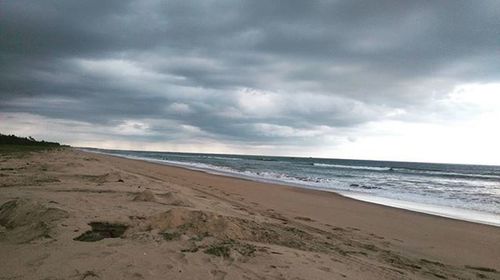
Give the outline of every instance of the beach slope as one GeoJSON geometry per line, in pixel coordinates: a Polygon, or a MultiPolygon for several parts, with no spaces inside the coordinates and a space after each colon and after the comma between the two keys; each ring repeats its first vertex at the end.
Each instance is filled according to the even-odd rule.
{"type": "Polygon", "coordinates": [[[67,148],[40,152],[4,153],[0,155],[0,279],[500,279],[500,228],[439,217],[357,201],[331,193],[249,181],[152,163],[97,154],[67,148]]]}

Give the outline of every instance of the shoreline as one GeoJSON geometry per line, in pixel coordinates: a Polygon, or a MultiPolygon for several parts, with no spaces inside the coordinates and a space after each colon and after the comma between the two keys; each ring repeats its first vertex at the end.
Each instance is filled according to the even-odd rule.
{"type": "Polygon", "coordinates": [[[356,200],[331,192],[258,182],[156,163],[82,151],[71,148],[19,155],[0,155],[0,264],[0,274],[7,278],[36,279],[208,279],[275,279],[498,279],[500,272],[500,228],[492,226],[445,218],[356,200]]]}
{"type": "MultiPolygon", "coordinates": [[[[402,233],[414,241],[420,239],[433,242],[437,240],[447,243],[447,239],[452,235],[456,235],[456,232],[446,233],[449,228],[461,230],[467,228],[467,232],[460,236],[460,241],[456,240],[453,246],[462,246],[464,255],[476,250],[481,247],[468,248],[464,246],[471,234],[478,234],[482,236],[481,230],[490,230],[496,233],[495,237],[497,241],[498,257],[492,259],[500,259],[500,228],[492,225],[476,223],[439,216],[353,199],[334,192],[327,192],[320,190],[301,188],[288,185],[262,182],[248,179],[208,173],[203,171],[190,169],[137,159],[130,159],[112,155],[102,154],[101,157],[111,157],[119,161],[134,162],[136,167],[146,164],[150,164],[158,167],[165,172],[176,172],[182,182],[191,177],[198,181],[221,182],[222,191],[250,195],[250,190],[242,189],[248,187],[254,188],[251,193],[256,200],[262,200],[262,194],[274,196],[269,208],[277,207],[273,203],[278,203],[275,196],[285,192],[312,197],[311,200],[321,198],[326,200],[327,204],[324,209],[330,209],[331,198],[341,208],[333,207],[342,217],[335,215],[335,221],[343,220],[344,226],[371,231],[380,231],[376,234],[391,236],[398,240],[402,233]],[[422,231],[427,231],[426,235],[422,235],[422,231]],[[358,213],[347,213],[353,210],[358,213]],[[433,230],[437,236],[432,235],[433,230]]],[[[294,204],[287,207],[286,211],[295,211],[296,206],[300,211],[301,216],[305,214],[303,205],[294,204]]],[[[418,250],[423,254],[422,248],[429,250],[435,249],[434,245],[426,245],[418,244],[419,249],[413,247],[411,251],[418,250]]],[[[307,205],[312,207],[307,214],[312,215],[317,215],[319,204],[307,205]]],[[[452,261],[456,256],[449,256],[448,261],[452,261]]],[[[478,236],[478,241],[483,238],[478,236]]],[[[500,264],[495,265],[500,269],[500,264]]],[[[304,198],[300,197],[299,202],[304,198]]],[[[457,250],[449,248],[447,250],[457,250]]]]}
{"type": "Polygon", "coordinates": [[[305,184],[295,183],[251,176],[246,176],[242,174],[204,168],[174,163],[157,159],[113,154],[82,148],[76,149],[87,152],[134,160],[142,161],[162,165],[181,168],[193,171],[196,171],[218,176],[225,176],[231,178],[248,180],[261,183],[265,183],[275,185],[279,185],[297,188],[334,193],[343,197],[373,204],[425,214],[444,218],[498,227],[500,227],[500,215],[492,213],[468,209],[414,202],[387,198],[364,193],[358,193],[350,191],[342,191],[311,186],[305,184]]]}

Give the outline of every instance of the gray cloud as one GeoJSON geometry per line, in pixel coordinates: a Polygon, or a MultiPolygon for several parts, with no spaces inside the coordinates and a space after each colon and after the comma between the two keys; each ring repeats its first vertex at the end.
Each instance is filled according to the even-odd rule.
{"type": "Polygon", "coordinates": [[[432,103],[445,97],[456,84],[497,81],[500,76],[500,3],[493,1],[227,1],[121,1],[2,1],[0,20],[0,65],[0,108],[1,112],[34,114],[42,117],[117,127],[135,120],[146,126],[140,128],[149,132],[133,139],[159,141],[181,141],[198,137],[221,141],[253,144],[310,143],[337,129],[346,129],[370,122],[398,117],[411,121],[414,113],[434,109],[432,103]],[[407,112],[402,118],[397,112],[407,112]]]}

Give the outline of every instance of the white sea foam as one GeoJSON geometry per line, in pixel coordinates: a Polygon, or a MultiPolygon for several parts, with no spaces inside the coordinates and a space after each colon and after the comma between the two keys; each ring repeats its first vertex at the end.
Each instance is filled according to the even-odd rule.
{"type": "Polygon", "coordinates": [[[496,214],[452,207],[406,201],[363,194],[350,192],[339,192],[344,196],[359,200],[408,210],[439,216],[461,220],[491,225],[500,227],[500,215],[496,214]]]}
{"type": "Polygon", "coordinates": [[[467,173],[447,172],[443,171],[427,170],[416,169],[400,168],[395,168],[392,170],[396,171],[400,171],[410,173],[422,173],[430,175],[443,176],[453,177],[466,178],[488,179],[493,179],[500,180],[500,175],[486,174],[475,174],[467,173]]]}
{"type": "Polygon", "coordinates": [[[388,167],[381,167],[365,166],[361,166],[343,165],[333,164],[317,163],[313,163],[314,166],[323,167],[328,167],[348,169],[366,170],[379,171],[388,171],[392,168],[388,167]]]}

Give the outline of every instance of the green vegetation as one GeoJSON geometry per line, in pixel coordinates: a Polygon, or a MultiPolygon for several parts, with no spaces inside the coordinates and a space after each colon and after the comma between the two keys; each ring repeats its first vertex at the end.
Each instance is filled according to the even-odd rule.
{"type": "Polygon", "coordinates": [[[163,236],[164,240],[171,241],[171,240],[178,239],[180,237],[180,233],[178,232],[163,232],[161,235],[163,236]]]}
{"type": "Polygon", "coordinates": [[[55,142],[39,141],[36,140],[32,137],[20,137],[13,135],[6,135],[0,134],[0,145],[12,145],[33,146],[48,146],[59,147],[60,145],[61,144],[55,142]]]}
{"type": "Polygon", "coordinates": [[[244,243],[239,242],[235,240],[229,239],[230,240],[225,240],[212,245],[203,252],[211,255],[219,256],[225,258],[229,258],[230,256],[231,250],[235,251],[243,256],[253,256],[256,250],[255,246],[250,244],[244,243]]]}
{"type": "Polygon", "coordinates": [[[230,247],[226,244],[220,244],[216,245],[213,245],[204,251],[207,254],[218,256],[226,258],[229,258],[230,254],[230,247]]]}
{"type": "Polygon", "coordinates": [[[0,153],[4,154],[8,153],[25,152],[41,151],[42,150],[61,147],[65,147],[56,142],[38,141],[31,137],[20,137],[13,135],[8,135],[0,134],[0,153]]]}

